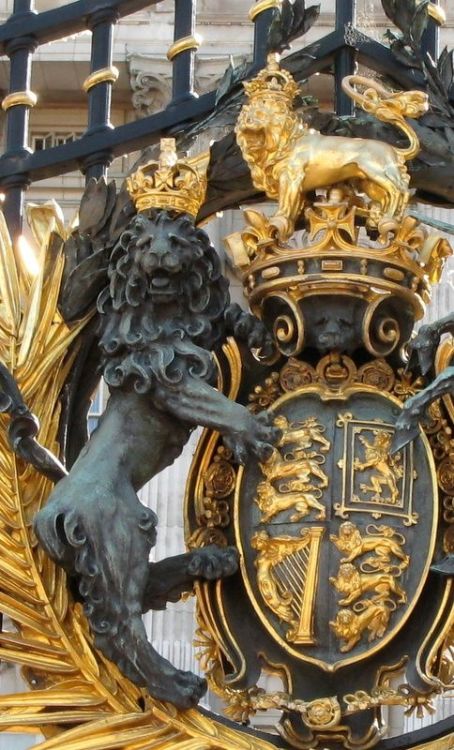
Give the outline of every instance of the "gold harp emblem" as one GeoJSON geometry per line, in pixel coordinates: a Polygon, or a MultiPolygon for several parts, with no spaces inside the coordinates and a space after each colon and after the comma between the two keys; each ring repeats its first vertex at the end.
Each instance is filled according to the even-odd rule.
{"type": "Polygon", "coordinates": [[[300,537],[285,536],[271,537],[264,529],[252,536],[251,545],[258,553],[255,562],[257,573],[257,584],[266,606],[282,621],[290,626],[286,634],[287,641],[297,644],[309,645],[315,643],[313,628],[313,617],[316,594],[321,539],[324,531],[323,527],[301,528],[300,537]]]}

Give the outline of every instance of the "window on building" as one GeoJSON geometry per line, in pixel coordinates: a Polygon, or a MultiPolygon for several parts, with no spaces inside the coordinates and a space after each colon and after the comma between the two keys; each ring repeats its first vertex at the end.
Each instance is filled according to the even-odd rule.
{"type": "Polygon", "coordinates": [[[92,404],[88,416],[88,430],[90,435],[95,430],[98,425],[99,420],[105,409],[109,394],[108,389],[104,380],[101,380],[97,390],[94,395],[92,404]]]}
{"type": "Polygon", "coordinates": [[[37,133],[32,134],[32,147],[34,151],[41,151],[55,146],[59,146],[74,141],[82,136],[82,131],[79,132],[73,131],[71,132],[59,132],[37,133]]]}

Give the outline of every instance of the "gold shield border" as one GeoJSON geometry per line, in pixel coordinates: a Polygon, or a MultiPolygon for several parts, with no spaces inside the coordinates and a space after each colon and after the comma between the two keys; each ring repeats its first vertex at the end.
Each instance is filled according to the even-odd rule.
{"type": "MultiPolygon", "coordinates": [[[[242,466],[238,469],[234,503],[234,525],[236,541],[240,552],[240,567],[244,584],[255,611],[260,620],[270,634],[282,647],[290,655],[302,661],[317,665],[325,671],[333,673],[342,667],[362,661],[381,650],[392,640],[407,622],[417,603],[428,575],[435,546],[439,516],[438,499],[438,488],[436,468],[431,448],[428,439],[420,427],[420,435],[428,458],[434,499],[434,511],[432,523],[430,546],[427,556],[422,576],[412,600],[400,621],[380,642],[360,655],[340,660],[331,665],[319,659],[298,652],[282,639],[266,618],[260,605],[257,601],[249,580],[244,559],[244,550],[241,542],[239,510],[241,484],[244,471],[242,466]]],[[[373,387],[362,384],[347,387],[341,393],[332,391],[321,385],[312,385],[285,394],[276,400],[268,409],[273,410],[287,402],[293,400],[299,396],[316,395],[323,401],[341,400],[346,401],[350,396],[361,393],[378,394],[401,408],[402,404],[395,396],[388,393],[384,393],[373,387]]]]}

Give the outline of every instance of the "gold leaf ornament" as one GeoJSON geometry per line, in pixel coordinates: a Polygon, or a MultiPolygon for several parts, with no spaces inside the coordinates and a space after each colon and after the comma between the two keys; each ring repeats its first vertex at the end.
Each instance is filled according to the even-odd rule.
{"type": "MultiPolygon", "coordinates": [[[[32,690],[0,697],[0,731],[42,733],[47,738],[36,746],[37,750],[145,750],[151,748],[155,750],[266,750],[271,747],[268,743],[220,724],[194,711],[179,713],[173,707],[151,700],[124,677],[117,668],[96,651],[80,604],[74,602],[68,592],[66,574],[47,557],[38,545],[32,529],[33,517],[46,502],[53,484],[11,452],[7,437],[8,418],[0,414],[0,611],[14,623],[11,629],[0,633],[0,660],[19,665],[32,690]]],[[[31,276],[20,253],[11,241],[4,218],[0,212],[0,357],[15,377],[25,402],[40,421],[39,442],[58,455],[60,451],[58,440],[61,392],[78,352],[77,342],[89,318],[67,326],[57,307],[64,266],[64,242],[69,232],[64,225],[61,211],[55,203],[29,207],[28,220],[38,249],[36,253],[37,273],[31,276]]]]}

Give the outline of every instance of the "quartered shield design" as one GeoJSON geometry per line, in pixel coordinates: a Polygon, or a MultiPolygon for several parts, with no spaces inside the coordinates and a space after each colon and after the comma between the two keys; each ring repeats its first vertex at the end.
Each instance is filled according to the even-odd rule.
{"type": "Polygon", "coordinates": [[[246,589],[256,613],[273,638],[291,655],[331,671],[365,657],[387,645],[409,618],[427,577],[435,543],[437,520],[437,493],[431,449],[423,435],[396,455],[389,454],[400,405],[393,397],[366,386],[352,386],[340,395],[312,386],[280,397],[271,408],[284,435],[269,461],[261,464],[251,461],[238,475],[235,502],[235,532],[246,589]]]}

